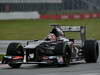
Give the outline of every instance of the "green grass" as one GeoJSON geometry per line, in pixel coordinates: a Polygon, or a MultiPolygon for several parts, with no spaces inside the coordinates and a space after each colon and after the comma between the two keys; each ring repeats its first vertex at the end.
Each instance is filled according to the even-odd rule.
{"type": "Polygon", "coordinates": [[[4,54],[0,54],[0,62],[2,60],[5,55],[4,54]]]}
{"type": "MultiPolygon", "coordinates": [[[[12,20],[0,21],[0,40],[29,40],[38,39],[42,39],[50,32],[51,26],[50,28],[49,24],[54,24],[58,23],[56,24],[69,25],[74,25],[72,26],[82,25],[87,27],[87,35],[86,35],[88,39],[95,39],[100,40],[100,19],[78,19],[76,20],[12,20]]],[[[78,38],[78,35],[74,34],[69,34],[69,36],[75,36],[73,37],[78,38]]]]}

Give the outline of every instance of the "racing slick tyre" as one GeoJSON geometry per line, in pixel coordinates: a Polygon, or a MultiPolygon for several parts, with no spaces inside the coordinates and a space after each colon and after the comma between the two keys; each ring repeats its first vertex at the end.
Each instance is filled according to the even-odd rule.
{"type": "Polygon", "coordinates": [[[58,63],[58,66],[68,66],[70,62],[71,55],[71,51],[69,47],[66,42],[62,42],[57,44],[55,49],[58,56],[59,55],[63,57],[63,63],[61,64],[58,63]]]}
{"type": "Polygon", "coordinates": [[[96,63],[99,55],[99,46],[97,41],[95,40],[86,40],[84,43],[83,52],[85,59],[86,63],[96,63]]]}
{"type": "MultiPolygon", "coordinates": [[[[6,55],[9,56],[22,56],[23,58],[24,54],[24,53],[22,45],[19,43],[10,43],[8,46],[6,55]]],[[[12,62],[13,63],[9,63],[8,65],[13,68],[18,68],[22,65],[20,63],[12,62]]]]}

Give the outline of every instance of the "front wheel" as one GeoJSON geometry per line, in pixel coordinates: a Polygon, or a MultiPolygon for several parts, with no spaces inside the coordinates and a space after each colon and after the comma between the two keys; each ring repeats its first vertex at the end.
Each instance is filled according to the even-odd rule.
{"type": "Polygon", "coordinates": [[[8,65],[13,68],[21,68],[19,67],[23,64],[15,63],[9,63],[8,65]]]}
{"type": "Polygon", "coordinates": [[[62,64],[58,64],[58,66],[68,66],[70,62],[71,56],[71,51],[68,45],[67,46],[67,42],[61,42],[57,44],[55,49],[60,57],[61,54],[63,61],[63,63],[62,64]]]}
{"type": "MultiPolygon", "coordinates": [[[[9,56],[22,56],[23,58],[24,54],[24,53],[22,45],[19,43],[10,43],[8,46],[6,55],[9,56]]],[[[10,67],[14,68],[18,68],[22,65],[21,64],[14,62],[13,63],[13,59],[12,62],[8,64],[10,67]]]]}
{"type": "Polygon", "coordinates": [[[64,53],[65,52],[63,57],[64,61],[64,64],[62,65],[68,66],[70,62],[71,56],[71,52],[69,51],[71,51],[68,46],[67,44],[64,49],[64,53]]]}

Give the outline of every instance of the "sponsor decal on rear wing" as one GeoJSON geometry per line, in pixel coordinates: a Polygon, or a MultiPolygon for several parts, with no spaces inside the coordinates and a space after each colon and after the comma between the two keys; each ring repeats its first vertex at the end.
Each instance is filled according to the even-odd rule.
{"type": "Polygon", "coordinates": [[[85,31],[85,26],[61,26],[62,31],[67,32],[80,32],[84,33],[85,31]]]}

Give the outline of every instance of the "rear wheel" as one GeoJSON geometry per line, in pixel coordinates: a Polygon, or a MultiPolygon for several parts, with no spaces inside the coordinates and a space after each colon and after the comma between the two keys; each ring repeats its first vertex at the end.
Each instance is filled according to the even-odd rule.
{"type": "MultiPolygon", "coordinates": [[[[24,54],[23,48],[20,43],[10,43],[8,46],[6,55],[9,56],[22,56],[23,58],[24,54]]],[[[22,65],[21,64],[14,62],[10,63],[8,65],[13,68],[18,68],[22,65]]]]}
{"type": "Polygon", "coordinates": [[[99,46],[97,41],[95,40],[86,40],[84,43],[83,51],[84,49],[83,53],[84,51],[84,55],[86,63],[96,63],[99,55],[99,46]]]}

